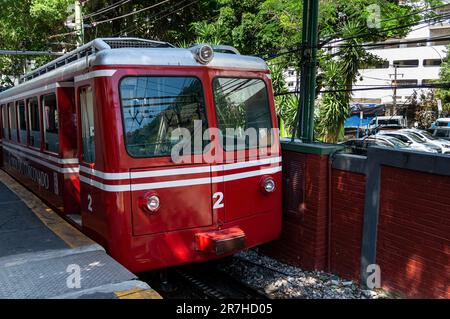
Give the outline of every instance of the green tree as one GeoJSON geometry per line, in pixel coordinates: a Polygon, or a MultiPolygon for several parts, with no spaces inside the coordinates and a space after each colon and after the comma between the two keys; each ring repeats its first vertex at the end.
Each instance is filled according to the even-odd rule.
{"type": "MultiPolygon", "coordinates": [[[[52,50],[51,44],[49,40],[49,36],[55,33],[65,31],[64,22],[69,14],[68,11],[69,5],[74,1],[64,0],[3,0],[0,12],[0,48],[8,50],[29,50],[48,51],[52,50]]],[[[8,56],[0,56],[0,74],[4,74],[17,76],[23,74],[25,57],[21,56],[12,57],[8,56]]],[[[39,64],[48,61],[51,57],[37,57],[36,59],[39,64]]],[[[9,79],[2,79],[7,82],[9,79]]]]}
{"type": "MultiPolygon", "coordinates": [[[[448,48],[447,55],[444,60],[443,64],[441,66],[440,74],[440,78],[439,82],[442,83],[450,83],[450,45],[448,48]]],[[[450,89],[448,88],[444,88],[440,89],[436,89],[436,98],[441,100],[442,101],[443,109],[445,113],[449,113],[450,111],[450,89]]]]}

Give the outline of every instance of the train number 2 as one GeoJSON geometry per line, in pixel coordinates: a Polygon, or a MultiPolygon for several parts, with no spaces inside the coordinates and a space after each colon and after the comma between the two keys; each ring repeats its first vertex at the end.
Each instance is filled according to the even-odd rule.
{"type": "Polygon", "coordinates": [[[215,192],[213,196],[213,200],[215,200],[213,207],[213,209],[217,209],[225,207],[224,206],[223,200],[224,198],[224,194],[221,192],[215,192]]]}
{"type": "Polygon", "coordinates": [[[87,207],[90,212],[94,211],[92,209],[92,198],[91,194],[88,194],[87,198],[88,202],[88,207],[87,207]]]}

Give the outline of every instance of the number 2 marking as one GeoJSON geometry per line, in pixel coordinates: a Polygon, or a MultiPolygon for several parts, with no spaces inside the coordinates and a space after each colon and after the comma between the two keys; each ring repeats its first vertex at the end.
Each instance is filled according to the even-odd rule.
{"type": "Polygon", "coordinates": [[[213,208],[213,209],[217,209],[225,207],[224,206],[224,204],[222,202],[224,198],[224,194],[221,192],[217,192],[213,194],[213,199],[214,201],[217,197],[217,201],[214,203],[213,208]]]}
{"type": "Polygon", "coordinates": [[[88,203],[88,209],[91,213],[93,211],[92,208],[92,197],[89,193],[87,197],[88,203]]]}

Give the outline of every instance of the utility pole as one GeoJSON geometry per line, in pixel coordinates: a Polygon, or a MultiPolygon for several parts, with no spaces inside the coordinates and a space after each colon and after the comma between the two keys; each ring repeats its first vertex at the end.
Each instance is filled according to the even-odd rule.
{"type": "Polygon", "coordinates": [[[394,74],[389,74],[390,78],[392,76],[394,76],[394,79],[392,83],[393,91],[393,105],[392,112],[391,116],[396,115],[397,115],[397,108],[396,110],[397,104],[397,90],[398,84],[397,86],[398,76],[401,75],[403,78],[404,74],[399,74],[398,73],[398,65],[394,65],[394,74]]]}
{"type": "Polygon", "coordinates": [[[298,114],[302,116],[298,116],[298,125],[301,129],[298,130],[298,138],[302,138],[303,142],[310,143],[314,142],[314,106],[316,95],[316,83],[317,61],[318,33],[318,0],[303,0],[303,18],[302,41],[300,63],[301,63],[300,100],[298,114]]]}
{"type": "Polygon", "coordinates": [[[83,45],[84,43],[84,26],[82,14],[82,2],[84,1],[79,0],[75,0],[74,12],[75,14],[75,29],[77,36],[77,41],[76,39],[77,45],[78,47],[83,45]]]}

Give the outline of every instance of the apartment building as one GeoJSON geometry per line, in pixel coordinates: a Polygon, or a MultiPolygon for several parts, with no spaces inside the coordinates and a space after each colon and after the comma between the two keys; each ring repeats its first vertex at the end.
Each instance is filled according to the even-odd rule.
{"type": "Polygon", "coordinates": [[[385,60],[385,62],[369,69],[360,70],[361,77],[354,87],[358,89],[368,89],[364,91],[354,91],[353,96],[353,102],[362,103],[374,103],[391,105],[395,102],[399,104],[408,104],[415,92],[419,94],[424,93],[430,89],[418,88],[404,88],[430,84],[434,80],[438,80],[441,64],[446,55],[450,40],[446,39],[450,36],[450,3],[436,10],[440,17],[449,17],[437,22],[424,23],[413,27],[410,33],[404,39],[392,39],[385,41],[381,47],[377,47],[368,51],[385,60]],[[388,88],[381,90],[372,89],[380,86],[388,88]],[[444,38],[439,41],[439,37],[444,38]]]}

